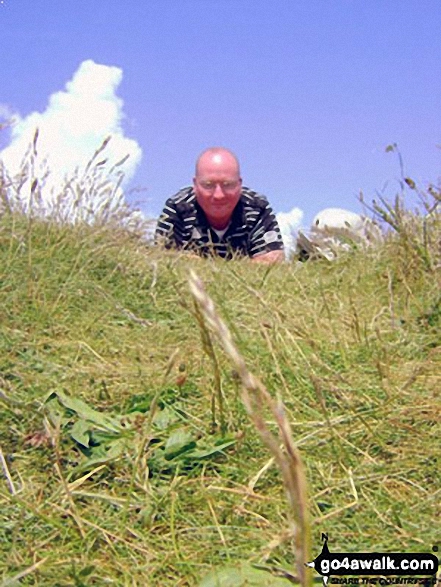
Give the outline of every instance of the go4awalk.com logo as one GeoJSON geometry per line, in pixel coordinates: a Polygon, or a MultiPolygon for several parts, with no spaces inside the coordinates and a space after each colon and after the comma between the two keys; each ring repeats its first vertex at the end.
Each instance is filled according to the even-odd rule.
{"type": "Polygon", "coordinates": [[[323,583],[325,587],[329,580],[330,576],[351,576],[351,579],[339,579],[330,581],[334,583],[356,585],[371,585],[376,584],[385,585],[398,584],[407,585],[421,583],[428,585],[436,584],[436,575],[439,562],[436,556],[431,553],[355,553],[330,553],[328,546],[328,538],[327,534],[322,534],[323,545],[321,553],[311,562],[306,565],[315,569],[323,578],[323,583]],[[391,576],[398,577],[392,580],[391,576]],[[421,580],[414,578],[419,576],[421,580]]]}

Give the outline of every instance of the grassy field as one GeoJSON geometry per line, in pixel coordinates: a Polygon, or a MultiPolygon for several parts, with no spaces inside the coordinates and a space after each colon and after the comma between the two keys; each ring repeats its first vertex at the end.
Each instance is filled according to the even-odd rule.
{"type": "MultiPolygon", "coordinates": [[[[289,508],[279,469],[244,408],[238,372],[203,319],[190,292],[188,277],[191,268],[199,275],[251,373],[257,376],[272,396],[281,400],[303,463],[308,486],[312,556],[321,551],[321,533],[328,533],[330,551],[353,552],[383,551],[431,552],[433,545],[441,545],[441,431],[440,218],[436,216],[415,248],[413,227],[391,235],[384,244],[368,252],[354,251],[335,260],[262,267],[245,261],[197,260],[147,247],[140,238],[107,222],[104,226],[70,225],[7,212],[0,217],[0,585],[82,586],[103,585],[176,587],[198,585],[212,569],[249,562],[295,574],[295,550],[289,528],[289,508]]],[[[292,585],[288,579],[257,579],[252,582],[205,582],[209,585],[292,585]]],[[[273,416],[268,409],[262,415],[268,430],[277,432],[273,416]]]]}

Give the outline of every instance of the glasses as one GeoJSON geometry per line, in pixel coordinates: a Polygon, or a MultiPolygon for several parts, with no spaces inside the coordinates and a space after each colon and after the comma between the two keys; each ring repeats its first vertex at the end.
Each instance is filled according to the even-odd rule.
{"type": "Polygon", "coordinates": [[[239,184],[239,180],[225,181],[221,181],[217,182],[213,181],[198,181],[199,185],[207,192],[214,193],[217,185],[219,185],[220,189],[225,193],[230,193],[234,192],[237,188],[239,184]]]}

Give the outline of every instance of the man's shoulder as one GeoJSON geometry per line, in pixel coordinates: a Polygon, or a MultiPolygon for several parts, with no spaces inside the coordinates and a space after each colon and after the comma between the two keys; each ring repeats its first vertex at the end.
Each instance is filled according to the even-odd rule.
{"type": "Polygon", "coordinates": [[[182,188],[176,193],[167,199],[165,207],[175,211],[178,216],[184,219],[188,217],[193,217],[196,213],[196,197],[193,189],[191,186],[182,188]]]}
{"type": "Polygon", "coordinates": [[[169,197],[167,201],[174,204],[187,203],[193,203],[195,200],[195,196],[193,188],[191,186],[187,186],[180,189],[180,190],[170,197],[169,197]]]}
{"type": "Polygon", "coordinates": [[[267,198],[264,195],[244,186],[241,193],[241,201],[244,206],[252,209],[256,209],[262,210],[268,207],[269,203],[267,198]]]}

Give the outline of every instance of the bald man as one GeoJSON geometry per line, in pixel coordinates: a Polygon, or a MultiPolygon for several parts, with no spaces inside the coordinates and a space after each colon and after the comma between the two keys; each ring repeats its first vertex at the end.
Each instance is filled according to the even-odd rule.
{"type": "Polygon", "coordinates": [[[159,219],[155,235],[156,242],[168,248],[184,249],[202,256],[217,255],[226,259],[239,255],[250,257],[253,262],[274,263],[284,260],[283,242],[275,216],[265,196],[257,193],[242,185],[239,162],[234,154],[226,148],[213,147],[204,151],[197,159],[193,186],[184,188],[167,200],[163,211],[159,219]]]}

